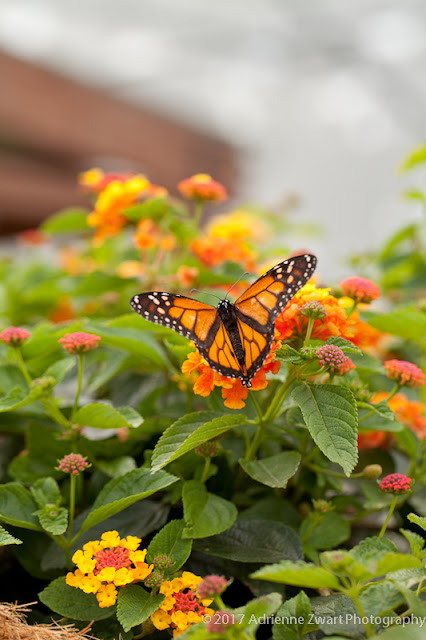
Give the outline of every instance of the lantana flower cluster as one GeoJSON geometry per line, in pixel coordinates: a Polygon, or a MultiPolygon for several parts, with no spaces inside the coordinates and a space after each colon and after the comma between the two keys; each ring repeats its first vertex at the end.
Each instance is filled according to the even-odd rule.
{"type": "Polygon", "coordinates": [[[86,593],[94,593],[101,608],[109,607],[115,604],[118,593],[118,588],[127,584],[144,580],[152,571],[155,565],[148,565],[145,561],[147,549],[139,550],[141,539],[135,536],[131,536],[121,539],[116,530],[103,533],[100,540],[90,541],[74,554],[72,560],[77,566],[76,571],[67,573],[66,584],[80,589],[86,593]]]}

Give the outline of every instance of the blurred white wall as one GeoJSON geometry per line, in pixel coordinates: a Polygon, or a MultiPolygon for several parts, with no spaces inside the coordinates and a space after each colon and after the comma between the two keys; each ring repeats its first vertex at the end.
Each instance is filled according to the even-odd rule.
{"type": "Polygon", "coordinates": [[[319,254],[321,276],[335,279],[346,273],[345,256],[378,246],[393,229],[421,214],[411,205],[401,201],[400,193],[415,177],[401,178],[395,171],[405,153],[426,138],[426,4],[424,0],[319,0],[313,3],[304,0],[127,0],[0,0],[0,47],[10,53],[39,62],[92,85],[103,88],[134,102],[140,102],[226,138],[241,149],[241,198],[267,204],[276,204],[289,191],[301,195],[300,222],[314,221],[324,226],[324,237],[310,241],[295,238],[294,246],[308,246],[319,254]]]}

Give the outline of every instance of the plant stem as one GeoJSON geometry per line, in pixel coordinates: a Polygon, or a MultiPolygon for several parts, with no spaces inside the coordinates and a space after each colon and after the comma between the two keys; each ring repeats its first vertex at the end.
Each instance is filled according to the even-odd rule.
{"type": "Polygon", "coordinates": [[[211,464],[211,458],[210,456],[205,458],[204,468],[200,479],[201,483],[205,483],[208,477],[209,472],[211,464]]]}
{"type": "Polygon", "coordinates": [[[386,400],[389,404],[389,400],[391,400],[396,394],[400,389],[401,387],[402,386],[398,383],[397,382],[387,398],[386,399],[386,400]]]}
{"type": "Polygon", "coordinates": [[[306,334],[303,345],[303,347],[307,347],[309,344],[315,320],[314,318],[309,318],[307,327],[306,334]]]}
{"type": "Polygon", "coordinates": [[[328,475],[329,475],[340,478],[345,479],[347,478],[344,474],[330,469],[326,469],[317,465],[311,463],[304,465],[308,468],[314,471],[328,475]]]}
{"type": "MultiPolygon", "coordinates": [[[[355,604],[362,619],[363,618],[367,618],[366,614],[359,597],[358,591],[354,586],[349,592],[350,597],[351,597],[355,604]]],[[[372,637],[374,633],[369,623],[367,621],[364,625],[367,637],[372,637]]]]}
{"type": "Polygon", "coordinates": [[[45,398],[41,400],[50,415],[58,424],[66,429],[69,429],[70,423],[57,406],[51,398],[45,398]]]}
{"type": "Polygon", "coordinates": [[[69,521],[68,534],[67,538],[68,548],[71,546],[72,536],[72,531],[74,518],[75,508],[75,502],[76,480],[76,476],[72,474],[70,476],[70,493],[69,516],[69,521]]]}
{"type": "Polygon", "coordinates": [[[31,385],[32,381],[31,377],[29,374],[22,355],[21,350],[19,347],[15,347],[15,352],[18,363],[21,370],[28,384],[31,385]]]}
{"type": "Polygon", "coordinates": [[[78,354],[78,383],[76,395],[72,412],[71,417],[71,421],[72,423],[76,412],[78,408],[78,404],[81,391],[83,375],[83,366],[84,362],[83,358],[84,358],[83,354],[78,354]]]}
{"type": "Polygon", "coordinates": [[[197,229],[199,229],[203,208],[203,203],[201,200],[197,200],[196,203],[194,213],[194,221],[197,229]]]}
{"type": "Polygon", "coordinates": [[[250,398],[257,415],[258,416],[259,424],[262,423],[263,419],[262,411],[260,406],[254,393],[251,389],[249,392],[249,396],[250,398]]]}
{"type": "Polygon", "coordinates": [[[379,539],[382,538],[385,532],[390,519],[394,511],[397,501],[397,496],[395,493],[392,498],[392,500],[387,516],[379,534],[379,539]]]}
{"type": "Polygon", "coordinates": [[[355,301],[354,302],[347,315],[347,319],[349,319],[353,312],[357,309],[358,303],[359,302],[355,301]]]}

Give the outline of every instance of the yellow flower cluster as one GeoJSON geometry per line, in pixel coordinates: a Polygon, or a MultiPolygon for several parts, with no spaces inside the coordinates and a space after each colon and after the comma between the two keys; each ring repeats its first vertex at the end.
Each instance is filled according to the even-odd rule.
{"type": "Polygon", "coordinates": [[[139,550],[141,539],[135,536],[128,536],[122,540],[116,530],[102,533],[101,540],[91,541],[85,544],[82,550],[78,550],[73,556],[72,560],[77,566],[76,571],[67,573],[66,584],[80,589],[86,593],[94,593],[101,608],[112,606],[117,600],[117,588],[133,582],[145,579],[153,570],[153,565],[148,565],[145,561],[147,549],[139,550]]]}
{"type": "Polygon", "coordinates": [[[192,624],[197,623],[202,621],[204,615],[211,615],[215,612],[207,606],[212,603],[212,599],[203,599],[196,593],[196,589],[202,578],[188,571],[184,571],[181,577],[168,581],[163,582],[160,587],[159,592],[166,596],[159,609],[151,615],[151,621],[158,630],[162,630],[171,627],[173,630],[173,636],[175,637],[187,629],[192,624]]]}

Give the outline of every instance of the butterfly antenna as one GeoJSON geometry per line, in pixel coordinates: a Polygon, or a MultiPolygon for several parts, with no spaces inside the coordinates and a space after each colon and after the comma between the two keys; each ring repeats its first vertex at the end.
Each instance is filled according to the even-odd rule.
{"type": "Polygon", "coordinates": [[[228,291],[225,297],[226,300],[229,294],[232,290],[240,281],[244,276],[249,275],[250,275],[249,272],[244,272],[238,279],[231,287],[228,291]]]}
{"type": "Polygon", "coordinates": [[[212,296],[220,300],[222,299],[218,296],[209,292],[205,292],[194,288],[190,291],[191,293],[196,292],[206,295],[212,296]]]}

